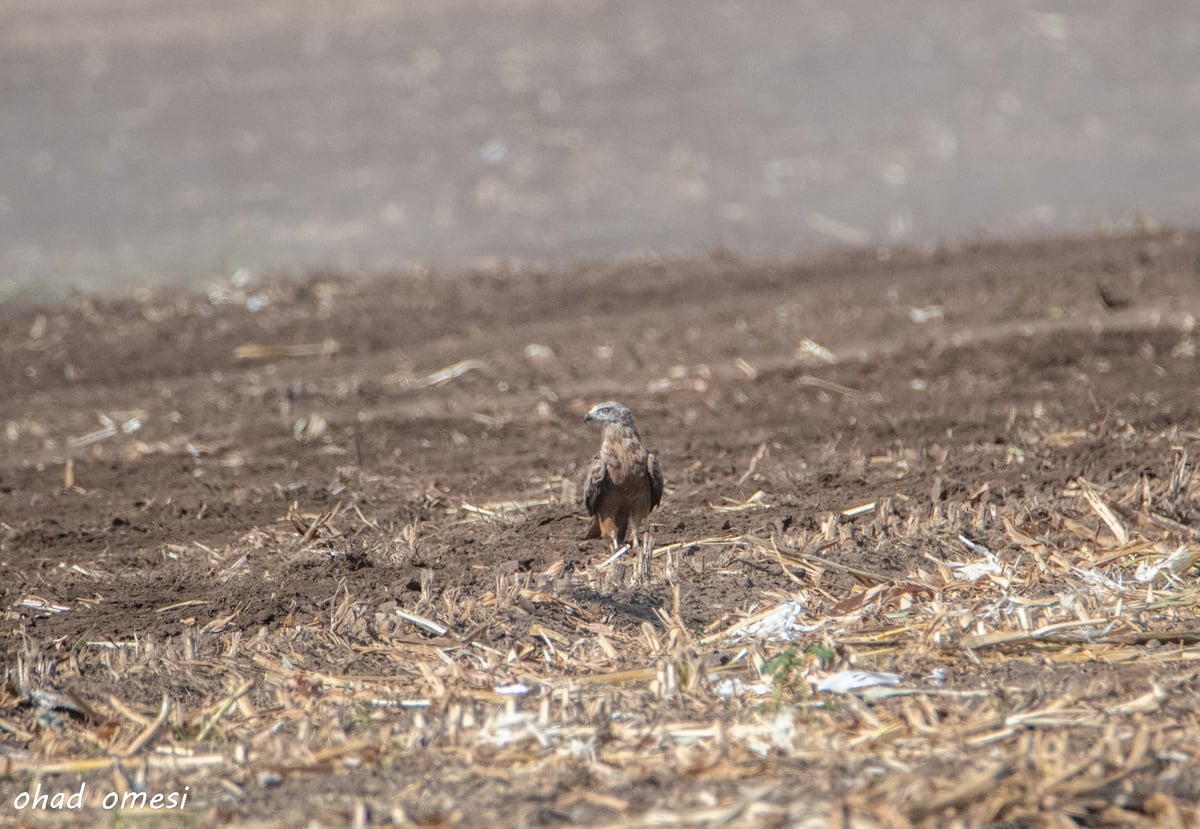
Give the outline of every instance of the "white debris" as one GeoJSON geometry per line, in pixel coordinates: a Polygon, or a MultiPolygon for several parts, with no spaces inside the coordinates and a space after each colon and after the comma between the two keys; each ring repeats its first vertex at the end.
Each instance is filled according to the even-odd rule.
{"type": "Polygon", "coordinates": [[[772,692],[769,684],[760,682],[748,684],[735,677],[729,677],[719,680],[714,676],[709,679],[714,683],[714,690],[717,695],[724,698],[752,696],[767,696],[772,692]]]}
{"type": "Polygon", "coordinates": [[[973,541],[966,537],[965,535],[959,534],[958,536],[958,540],[972,551],[980,555],[988,556],[992,555],[990,550],[986,546],[973,541]]]}
{"type": "Polygon", "coordinates": [[[497,686],[494,689],[495,692],[502,695],[523,695],[529,693],[529,688],[523,683],[509,684],[511,685],[497,686]]]}
{"type": "Polygon", "coordinates": [[[429,387],[440,386],[473,371],[478,371],[487,374],[491,373],[490,365],[483,361],[474,359],[462,360],[430,374],[422,381],[422,385],[429,387]]]}
{"type": "Polygon", "coordinates": [[[247,297],[245,301],[245,306],[248,311],[255,313],[265,309],[269,304],[270,300],[268,295],[264,293],[257,293],[247,297]]]}
{"type": "Polygon", "coordinates": [[[329,431],[329,424],[320,414],[312,413],[307,418],[301,417],[293,424],[293,436],[299,443],[308,444],[326,435],[329,431]]]}
{"type": "Polygon", "coordinates": [[[36,595],[29,595],[13,605],[17,608],[23,608],[31,610],[52,613],[58,613],[67,612],[73,608],[69,605],[65,605],[53,602],[36,595]]]}
{"type": "Polygon", "coordinates": [[[848,518],[853,518],[874,511],[877,507],[877,502],[873,501],[868,503],[844,509],[841,511],[841,515],[848,518]]]}
{"type": "Polygon", "coordinates": [[[939,667],[934,669],[928,674],[924,678],[925,681],[933,685],[941,685],[947,680],[947,669],[939,667]]]}
{"type": "Polygon", "coordinates": [[[1187,545],[1182,545],[1174,551],[1154,563],[1144,562],[1137,567],[1134,577],[1137,581],[1144,583],[1151,582],[1161,574],[1167,575],[1168,580],[1178,577],[1188,570],[1200,557],[1200,550],[1194,551],[1189,549],[1187,545]]]}
{"type": "MultiPolygon", "coordinates": [[[[1126,592],[1126,588],[1118,581],[1094,569],[1086,570],[1075,566],[1074,572],[1084,579],[1091,589],[1090,593],[1095,594],[1096,589],[1112,594],[1120,594],[1126,592]]],[[[1072,609],[1076,594],[1072,594],[1069,600],[1063,601],[1060,596],[1064,609],[1068,611],[1072,609]]]]}
{"type": "Polygon", "coordinates": [[[599,569],[605,569],[609,567],[629,552],[633,547],[629,544],[625,544],[615,552],[607,559],[599,565],[599,569]]]}
{"type": "Polygon", "coordinates": [[[949,567],[954,570],[958,578],[973,583],[987,575],[1002,575],[1002,568],[996,556],[985,546],[971,540],[960,534],[957,539],[971,551],[984,557],[972,562],[948,562],[949,567]]]}
{"type": "Polygon", "coordinates": [[[918,324],[923,324],[932,321],[939,321],[944,319],[944,309],[940,306],[935,305],[922,308],[914,307],[909,309],[909,317],[912,322],[918,324]]]}
{"type": "Polygon", "coordinates": [[[797,733],[793,714],[781,709],[770,722],[757,721],[737,724],[730,727],[728,732],[731,739],[743,742],[749,751],[759,757],[767,756],[773,748],[787,754],[794,752],[797,733]]]}
{"type": "Polygon", "coordinates": [[[831,350],[811,339],[806,338],[800,342],[795,352],[796,359],[803,362],[819,362],[829,364],[836,364],[839,360],[831,350]]]}
{"type": "Polygon", "coordinates": [[[539,370],[547,370],[554,367],[557,362],[557,357],[553,349],[548,346],[536,343],[529,343],[524,350],[524,358],[527,364],[533,368],[539,370]]]}
{"type": "Polygon", "coordinates": [[[557,751],[558,755],[573,758],[595,759],[596,749],[595,743],[593,739],[584,740],[577,738],[571,738],[566,744],[559,747],[557,751]]]}
{"type": "Polygon", "coordinates": [[[117,427],[110,422],[109,424],[97,430],[81,436],[68,438],[67,443],[70,448],[77,449],[111,438],[117,434],[117,427]]]}
{"type": "Polygon", "coordinates": [[[791,641],[797,633],[810,632],[817,629],[816,626],[797,625],[795,621],[804,608],[806,602],[802,597],[782,603],[767,613],[752,618],[732,633],[734,639],[752,638],[761,641],[771,641],[784,642],[791,641]]]}
{"type": "Polygon", "coordinates": [[[395,609],[394,614],[416,626],[426,630],[436,636],[443,636],[448,632],[447,628],[425,617],[400,609],[395,609]]]}
{"type": "Polygon", "coordinates": [[[483,743],[498,747],[534,740],[542,747],[549,747],[552,741],[553,726],[539,724],[537,714],[525,712],[514,712],[512,713],[501,713],[489,719],[479,731],[479,740],[483,743]]]}
{"type": "Polygon", "coordinates": [[[902,678],[898,675],[891,673],[850,670],[833,674],[820,681],[817,685],[817,691],[842,694],[855,690],[878,686],[894,686],[899,684],[902,678]]]}
{"type": "Polygon", "coordinates": [[[1002,569],[995,555],[990,553],[986,558],[972,562],[965,563],[955,562],[948,562],[949,566],[954,570],[957,577],[965,581],[973,583],[988,575],[998,575],[1002,574],[1002,569]]]}
{"type": "Polygon", "coordinates": [[[264,294],[248,295],[248,289],[252,282],[256,281],[258,275],[253,271],[246,268],[239,268],[231,274],[224,283],[216,283],[209,285],[207,293],[210,303],[214,305],[243,305],[253,312],[265,307],[268,301],[264,294]]]}

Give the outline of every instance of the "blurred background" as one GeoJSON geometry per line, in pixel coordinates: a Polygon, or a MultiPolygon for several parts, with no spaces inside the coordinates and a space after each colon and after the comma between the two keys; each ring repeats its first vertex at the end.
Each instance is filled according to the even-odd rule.
{"type": "Polygon", "coordinates": [[[782,256],[830,247],[1102,231],[1145,222],[1195,225],[1200,214],[1200,17],[1191,1],[995,2],[991,0],[701,2],[697,0],[513,0],[293,1],[0,0],[0,299],[79,287],[99,292],[167,282],[204,284],[237,270],[390,269],[415,265],[455,268],[510,258],[543,263],[726,250],[749,257],[782,256]]]}

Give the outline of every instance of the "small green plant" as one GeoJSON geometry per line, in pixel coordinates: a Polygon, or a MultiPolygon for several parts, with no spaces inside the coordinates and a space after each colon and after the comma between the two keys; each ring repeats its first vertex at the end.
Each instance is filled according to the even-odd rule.
{"type": "Polygon", "coordinates": [[[836,653],[832,647],[824,644],[813,643],[805,647],[804,652],[807,655],[823,663],[828,663],[835,659],[836,653]]]}
{"type": "Polygon", "coordinates": [[[799,648],[793,646],[763,662],[762,671],[763,675],[771,677],[772,683],[772,707],[776,709],[781,705],[785,688],[793,686],[802,675],[804,661],[800,656],[799,648]]]}
{"type": "Polygon", "coordinates": [[[785,692],[790,689],[795,689],[803,699],[807,699],[809,691],[807,682],[804,677],[806,668],[812,661],[827,662],[837,656],[831,647],[813,642],[802,649],[793,646],[765,661],[762,667],[762,675],[771,677],[773,691],[771,707],[777,710],[782,704],[785,692]]]}

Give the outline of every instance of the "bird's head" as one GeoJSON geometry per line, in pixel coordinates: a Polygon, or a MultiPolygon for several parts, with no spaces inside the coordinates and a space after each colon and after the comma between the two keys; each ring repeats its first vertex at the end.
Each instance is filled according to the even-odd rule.
{"type": "Polygon", "coordinates": [[[626,427],[632,430],[636,431],[635,421],[632,412],[625,406],[615,401],[608,401],[594,405],[586,414],[584,420],[598,422],[605,425],[609,424],[626,427]]]}

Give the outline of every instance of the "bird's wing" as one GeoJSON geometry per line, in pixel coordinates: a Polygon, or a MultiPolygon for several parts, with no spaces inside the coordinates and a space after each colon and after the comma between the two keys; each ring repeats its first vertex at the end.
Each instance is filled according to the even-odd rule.
{"type": "Polygon", "coordinates": [[[611,484],[606,465],[598,454],[593,458],[589,467],[584,489],[584,502],[589,515],[595,515],[598,511],[600,502],[611,484]]]}
{"type": "Polygon", "coordinates": [[[651,500],[651,510],[660,504],[663,492],[664,482],[662,471],[656,453],[650,451],[647,455],[646,465],[649,476],[651,500]]]}

